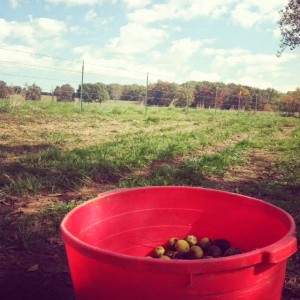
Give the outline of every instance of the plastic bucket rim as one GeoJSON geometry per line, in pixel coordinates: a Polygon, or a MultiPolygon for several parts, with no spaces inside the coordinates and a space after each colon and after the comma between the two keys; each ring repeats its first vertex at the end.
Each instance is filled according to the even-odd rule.
{"type": "MultiPolygon", "coordinates": [[[[181,270],[185,272],[188,270],[194,273],[200,273],[205,272],[202,270],[211,269],[212,272],[239,268],[257,264],[263,262],[265,256],[270,254],[270,250],[286,240],[293,244],[296,244],[295,232],[296,226],[294,221],[290,214],[278,207],[274,205],[259,199],[235,193],[219,190],[199,187],[177,186],[148,186],[150,187],[127,188],[117,189],[98,194],[96,198],[87,201],[79,205],[70,211],[63,219],[60,225],[61,233],[65,244],[68,244],[84,255],[86,255],[91,258],[105,260],[109,259],[110,263],[120,264],[125,262],[132,267],[139,261],[144,261],[144,266],[159,268],[160,266],[162,271],[164,271],[166,262],[170,266],[175,266],[173,270],[177,272],[181,270]],[[151,259],[144,257],[134,256],[116,252],[102,248],[96,247],[84,242],[69,232],[65,225],[70,217],[78,210],[85,206],[97,201],[105,196],[119,194],[125,191],[130,191],[148,189],[162,189],[160,188],[167,189],[181,188],[188,189],[193,189],[216,192],[220,192],[229,195],[242,196],[250,200],[258,202],[278,210],[288,219],[290,226],[289,232],[279,240],[274,243],[268,245],[257,249],[233,256],[201,260],[165,260],[151,259]],[[240,264],[242,259],[244,259],[244,263],[240,264]],[[218,263],[222,260],[222,264],[218,263]],[[216,269],[216,264],[219,267],[216,269]]],[[[293,253],[281,259],[284,260],[293,254],[293,253]]],[[[168,271],[172,271],[172,268],[168,267],[168,271]]]]}

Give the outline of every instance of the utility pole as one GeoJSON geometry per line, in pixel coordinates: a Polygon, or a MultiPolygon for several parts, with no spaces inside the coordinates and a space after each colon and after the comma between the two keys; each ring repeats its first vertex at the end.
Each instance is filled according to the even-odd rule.
{"type": "Polygon", "coordinates": [[[239,91],[238,102],[238,112],[240,112],[240,109],[241,105],[240,107],[241,95],[241,91],[239,91]]]}
{"type": "Polygon", "coordinates": [[[216,91],[215,102],[215,114],[216,112],[217,107],[217,103],[218,91],[219,87],[216,87],[216,91]]]}
{"type": "Polygon", "coordinates": [[[190,88],[190,83],[186,83],[185,89],[186,103],[186,108],[185,110],[186,114],[188,113],[188,109],[190,104],[190,91],[191,93],[190,88]]]}
{"type": "Polygon", "coordinates": [[[149,78],[149,74],[147,71],[146,84],[146,90],[145,103],[145,107],[144,114],[146,114],[147,110],[148,95],[148,88],[149,78]]]}
{"type": "Polygon", "coordinates": [[[84,70],[84,61],[83,59],[82,66],[82,75],[81,82],[80,97],[80,113],[82,113],[83,105],[83,86],[84,70]]]}
{"type": "Polygon", "coordinates": [[[258,97],[257,93],[256,95],[256,99],[255,106],[255,113],[257,111],[258,97]]]}

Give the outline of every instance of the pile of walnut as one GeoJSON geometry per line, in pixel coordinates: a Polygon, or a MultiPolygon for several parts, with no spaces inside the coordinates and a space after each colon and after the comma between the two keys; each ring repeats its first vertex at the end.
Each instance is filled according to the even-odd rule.
{"type": "Polygon", "coordinates": [[[242,252],[237,248],[231,246],[229,242],[225,239],[219,239],[213,240],[207,237],[198,240],[195,235],[188,235],[183,239],[179,239],[174,237],[169,240],[166,244],[162,246],[158,246],[154,249],[149,257],[164,259],[201,259],[212,258],[225,257],[238,254],[242,252]]]}

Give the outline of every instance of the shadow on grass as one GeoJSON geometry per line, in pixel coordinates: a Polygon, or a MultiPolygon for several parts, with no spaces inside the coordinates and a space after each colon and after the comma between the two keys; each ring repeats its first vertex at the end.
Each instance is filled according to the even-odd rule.
{"type": "Polygon", "coordinates": [[[0,166],[0,200],[6,197],[14,196],[21,197],[25,195],[33,195],[43,192],[50,193],[76,189],[93,181],[104,182],[118,182],[123,171],[127,170],[125,166],[117,165],[111,157],[107,157],[105,150],[93,149],[65,151],[46,144],[35,145],[35,146],[26,145],[16,146],[0,146],[2,158],[10,155],[19,154],[24,154],[24,157],[18,158],[14,161],[12,159],[4,161],[0,166]]]}
{"type": "MultiPolygon", "coordinates": [[[[244,142],[236,146],[227,149],[222,153],[217,153],[178,163],[165,161],[158,165],[143,176],[132,176],[130,172],[134,165],[135,157],[130,157],[130,162],[125,165],[115,159],[118,148],[100,148],[82,149],[66,152],[53,148],[41,153],[38,157],[28,158],[16,164],[8,164],[3,167],[0,174],[7,174],[15,182],[23,178],[37,178],[37,183],[44,182],[40,189],[47,187],[51,190],[51,184],[55,183],[58,188],[62,187],[66,184],[70,186],[77,185],[82,179],[91,180],[106,180],[112,183],[117,183],[121,186],[132,187],[152,185],[177,185],[198,186],[236,192],[268,201],[288,211],[294,218],[299,229],[300,223],[300,213],[299,208],[300,192],[297,179],[292,177],[297,175],[298,161],[293,164],[278,163],[275,169],[264,173],[258,173],[250,178],[240,176],[234,180],[225,180],[223,176],[230,166],[241,163],[240,152],[246,149],[249,145],[244,142]]],[[[0,273],[0,293],[3,299],[72,299],[73,294],[70,276],[64,248],[59,232],[59,224],[64,215],[78,203],[73,206],[54,206],[52,210],[25,218],[11,218],[7,216],[1,216],[0,231],[0,242],[2,246],[0,250],[0,263],[2,267],[0,273]],[[28,271],[33,265],[38,265],[38,269],[34,271],[28,271]]],[[[282,299],[295,299],[300,288],[299,257],[299,251],[289,263],[286,282],[282,299]]],[[[259,164],[263,169],[268,163],[267,159],[260,158],[259,164]]],[[[168,156],[169,152],[162,149],[162,158],[168,156]]],[[[13,186],[9,178],[7,184],[13,186]]],[[[30,186],[28,182],[26,187],[30,186]]]]}
{"type": "Polygon", "coordinates": [[[54,299],[63,300],[74,299],[74,294],[66,255],[64,245],[60,236],[59,226],[61,221],[65,214],[79,203],[63,203],[49,208],[43,212],[28,216],[17,217],[13,214],[0,217],[0,263],[1,267],[0,276],[0,289],[1,299],[20,300],[30,299],[34,300],[41,299],[54,299]]]}
{"type": "MultiPolygon", "coordinates": [[[[74,202],[72,203],[63,203],[54,205],[44,212],[26,217],[12,218],[2,216],[0,222],[0,244],[3,246],[0,249],[0,263],[1,267],[0,276],[0,287],[1,299],[8,299],[12,300],[29,299],[35,300],[40,299],[73,299],[74,296],[72,286],[71,278],[64,246],[60,236],[59,225],[66,213],[79,204],[74,202]],[[34,265],[38,265],[38,269],[34,271],[29,271],[34,265]]],[[[275,199],[273,193],[269,193],[258,183],[255,184],[248,181],[223,182],[222,186],[214,180],[202,177],[202,184],[196,185],[199,186],[225,190],[235,192],[237,187],[240,193],[255,197],[264,193],[264,197],[275,199]]],[[[300,289],[300,272],[297,266],[300,262],[298,253],[290,262],[288,266],[286,280],[283,293],[283,299],[288,300],[297,299],[296,296],[300,289]]],[[[286,203],[289,203],[289,197],[286,197],[286,203]]],[[[295,206],[292,211],[297,208],[295,206]]]]}
{"type": "Polygon", "coordinates": [[[0,151],[1,155],[5,156],[9,155],[9,156],[17,154],[24,154],[28,153],[33,154],[37,153],[41,151],[49,149],[53,147],[51,144],[45,143],[41,143],[43,144],[32,145],[24,144],[12,146],[6,145],[0,145],[0,151]]]}

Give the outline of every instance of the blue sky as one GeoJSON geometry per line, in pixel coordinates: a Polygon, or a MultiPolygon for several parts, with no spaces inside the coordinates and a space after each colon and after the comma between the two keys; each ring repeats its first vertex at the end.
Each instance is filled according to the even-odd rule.
{"type": "Polygon", "coordinates": [[[41,86],[45,92],[58,85],[69,83],[76,89],[81,81],[81,69],[83,59],[85,63],[84,82],[117,82],[123,84],[132,83],[145,84],[147,72],[151,83],[159,79],[179,83],[190,80],[232,82],[262,88],[271,87],[283,92],[294,90],[300,86],[300,49],[286,50],[280,59],[276,55],[280,41],[280,33],[278,29],[279,10],[283,8],[287,1],[277,0],[170,0],[163,1],[147,0],[2,0],[0,4],[0,79],[10,84],[22,85],[35,83],[41,86]]]}

